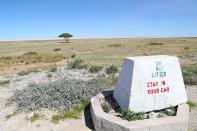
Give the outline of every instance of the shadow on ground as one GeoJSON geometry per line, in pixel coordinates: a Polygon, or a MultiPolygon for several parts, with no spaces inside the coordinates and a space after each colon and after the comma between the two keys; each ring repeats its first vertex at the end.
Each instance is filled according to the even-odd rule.
{"type": "Polygon", "coordinates": [[[84,113],[85,123],[88,128],[92,130],[94,130],[94,127],[91,114],[90,111],[90,105],[86,107],[84,111],[84,113]]]}

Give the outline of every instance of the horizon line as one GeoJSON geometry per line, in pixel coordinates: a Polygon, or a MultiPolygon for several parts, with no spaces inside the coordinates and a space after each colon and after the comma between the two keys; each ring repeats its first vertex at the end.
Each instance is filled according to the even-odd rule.
{"type": "MultiPolygon", "coordinates": [[[[127,37],[74,37],[69,39],[122,39],[126,38],[124,39],[129,38],[196,38],[197,36],[131,36],[127,37]]],[[[0,42],[5,41],[32,41],[36,40],[34,41],[39,40],[61,40],[64,38],[32,38],[28,39],[28,38],[26,39],[7,39],[3,40],[5,39],[0,39],[0,42]]]]}

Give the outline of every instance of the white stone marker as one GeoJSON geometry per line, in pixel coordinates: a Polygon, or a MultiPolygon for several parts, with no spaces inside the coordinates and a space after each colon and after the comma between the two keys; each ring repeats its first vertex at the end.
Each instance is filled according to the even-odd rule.
{"type": "Polygon", "coordinates": [[[135,112],[146,112],[150,111],[157,110],[174,106],[187,102],[187,97],[184,84],[181,70],[178,58],[173,56],[160,55],[158,56],[152,56],[130,57],[125,57],[120,74],[113,94],[115,99],[121,107],[128,109],[135,112]]]}

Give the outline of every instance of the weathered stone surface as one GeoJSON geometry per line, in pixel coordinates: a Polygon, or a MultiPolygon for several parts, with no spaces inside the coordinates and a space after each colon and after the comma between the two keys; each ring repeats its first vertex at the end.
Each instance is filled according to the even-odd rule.
{"type": "Polygon", "coordinates": [[[167,56],[161,55],[163,56],[153,56],[133,57],[129,57],[125,58],[116,86],[114,93],[114,97],[121,107],[137,112],[145,112],[162,109],[181,104],[186,103],[187,97],[181,71],[180,65],[177,57],[171,56],[167,56]]]}
{"type": "Polygon", "coordinates": [[[123,120],[119,117],[117,117],[111,114],[103,112],[102,107],[101,109],[101,104],[100,100],[104,98],[103,94],[100,94],[92,98],[91,99],[91,106],[90,111],[91,109],[91,115],[93,120],[95,131],[186,131],[188,130],[189,110],[189,106],[186,104],[179,105],[177,109],[177,113],[176,116],[172,116],[168,117],[160,118],[149,119],[132,121],[123,120]]]}

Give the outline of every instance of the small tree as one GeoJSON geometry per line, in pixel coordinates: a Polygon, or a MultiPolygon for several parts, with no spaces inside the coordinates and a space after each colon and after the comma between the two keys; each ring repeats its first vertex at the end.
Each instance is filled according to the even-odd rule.
{"type": "Polygon", "coordinates": [[[67,33],[63,33],[58,36],[61,37],[65,38],[65,39],[68,44],[69,38],[73,37],[71,34],[67,33]]]}

